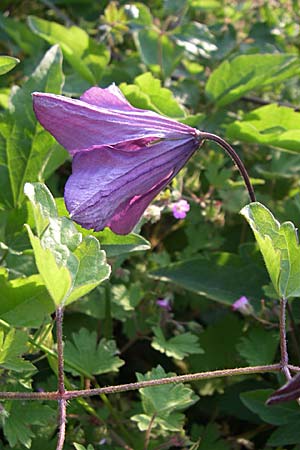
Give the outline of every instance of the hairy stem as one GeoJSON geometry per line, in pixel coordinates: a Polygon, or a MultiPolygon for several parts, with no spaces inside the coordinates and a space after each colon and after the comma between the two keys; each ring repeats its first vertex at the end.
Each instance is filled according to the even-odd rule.
{"type": "Polygon", "coordinates": [[[56,450],[62,450],[64,445],[65,436],[66,420],[66,401],[65,396],[64,373],[64,368],[63,345],[63,307],[58,307],[56,311],[56,322],[57,344],[58,368],[58,393],[59,397],[58,402],[59,411],[58,416],[58,422],[59,428],[57,445],[56,450]]]}
{"type": "MultiPolygon", "coordinates": [[[[150,380],[100,388],[84,390],[72,390],[66,391],[63,397],[66,400],[70,400],[74,398],[87,397],[103,394],[114,394],[149,387],[175,383],[180,383],[191,382],[200,380],[231,376],[246,375],[273,372],[278,372],[282,371],[282,366],[281,362],[276,364],[244,367],[238,368],[203,372],[150,380]]],[[[60,400],[61,396],[57,391],[53,392],[10,392],[0,392],[0,399],[21,400],[60,400]]],[[[300,367],[292,365],[288,365],[287,368],[291,371],[298,373],[300,372],[300,367]]]]}
{"type": "Polygon", "coordinates": [[[149,444],[150,442],[151,432],[156,415],[156,413],[155,412],[152,416],[145,434],[144,450],[148,450],[149,444]]]}
{"type": "Polygon", "coordinates": [[[281,361],[281,369],[285,376],[288,382],[291,378],[292,378],[288,364],[288,353],[286,335],[286,307],[287,301],[285,298],[281,298],[280,301],[280,339],[281,361]]]}
{"type": "Polygon", "coordinates": [[[248,173],[243,163],[238,155],[235,151],[225,140],[218,136],[211,133],[205,132],[200,132],[200,137],[204,140],[210,140],[215,142],[221,147],[225,150],[225,151],[231,158],[236,165],[244,181],[247,188],[251,203],[256,201],[254,190],[248,175],[248,173]]]}

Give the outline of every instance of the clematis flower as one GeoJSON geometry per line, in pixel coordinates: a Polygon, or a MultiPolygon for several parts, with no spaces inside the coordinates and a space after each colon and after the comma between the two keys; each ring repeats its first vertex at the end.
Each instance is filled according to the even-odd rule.
{"type": "Polygon", "coordinates": [[[65,186],[65,203],[72,219],[84,227],[98,231],[107,226],[119,234],[127,234],[132,230],[151,201],[172,179],[202,143],[201,133],[197,130],[151,111],[134,108],[114,84],[105,89],[94,87],[85,92],[79,100],[57,95],[37,92],[33,94],[33,107],[38,120],[69,152],[73,156],[72,173],[65,186]]]}

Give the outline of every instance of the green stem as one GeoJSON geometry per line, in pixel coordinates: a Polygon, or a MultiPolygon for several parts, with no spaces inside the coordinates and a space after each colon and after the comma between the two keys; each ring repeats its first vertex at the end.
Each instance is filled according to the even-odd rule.
{"type": "Polygon", "coordinates": [[[109,283],[105,283],[105,314],[104,333],[104,337],[108,340],[112,338],[113,332],[112,322],[111,305],[111,288],[109,283]]]}

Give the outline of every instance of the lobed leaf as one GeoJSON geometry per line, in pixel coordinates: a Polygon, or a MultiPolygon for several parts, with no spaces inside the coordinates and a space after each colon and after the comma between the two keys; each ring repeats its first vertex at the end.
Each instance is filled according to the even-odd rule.
{"type": "Polygon", "coordinates": [[[0,330],[0,367],[2,368],[19,372],[28,371],[32,371],[36,369],[30,362],[23,359],[22,355],[27,352],[27,341],[28,337],[26,332],[19,330],[11,329],[7,332],[5,332],[5,329],[1,327],[0,330]]]}
{"type": "MultiPolygon", "coordinates": [[[[151,422],[153,428],[159,427],[162,430],[181,431],[183,426],[184,415],[180,412],[196,402],[197,398],[191,389],[182,383],[143,388],[139,390],[142,398],[143,414],[138,414],[130,418],[136,422],[141,431],[147,430],[151,422]]],[[[174,375],[172,374],[167,374],[160,365],[144,375],[137,373],[137,377],[138,381],[150,380],[174,375]]]]}
{"type": "Polygon", "coordinates": [[[70,372],[74,375],[81,375],[82,371],[87,374],[92,378],[95,375],[112,372],[116,372],[125,363],[117,356],[118,352],[115,341],[111,340],[102,339],[99,343],[97,339],[97,334],[95,331],[91,332],[85,328],[81,328],[78,333],[72,333],[72,341],[66,341],[65,348],[65,359],[79,367],[77,371],[66,364],[66,370],[70,372]]]}
{"type": "Polygon", "coordinates": [[[253,327],[248,331],[247,335],[241,338],[236,347],[239,353],[249,364],[254,366],[257,365],[271,364],[273,362],[278,346],[279,338],[278,334],[264,329],[265,328],[253,327]]]}
{"type": "Polygon", "coordinates": [[[27,448],[31,447],[32,438],[34,438],[35,434],[32,429],[32,425],[38,425],[44,427],[50,423],[55,424],[55,411],[48,406],[41,404],[38,402],[32,402],[29,409],[27,402],[15,401],[7,401],[4,405],[5,409],[9,412],[6,417],[2,416],[3,424],[3,431],[5,436],[8,441],[11,448],[12,448],[19,444],[27,448]]]}
{"type": "Polygon", "coordinates": [[[159,327],[154,327],[153,330],[155,336],[151,344],[153,348],[165,354],[170,357],[181,360],[190,354],[199,354],[204,353],[199,344],[198,339],[196,336],[189,332],[180,334],[173,337],[167,340],[165,338],[162,331],[159,327]]]}

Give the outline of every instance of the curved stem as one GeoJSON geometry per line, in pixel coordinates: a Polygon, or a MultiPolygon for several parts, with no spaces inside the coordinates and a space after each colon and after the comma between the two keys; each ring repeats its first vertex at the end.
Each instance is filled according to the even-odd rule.
{"type": "Polygon", "coordinates": [[[248,173],[242,161],[238,155],[232,147],[225,140],[218,136],[211,133],[205,132],[200,132],[200,138],[204,140],[210,140],[215,142],[221,147],[225,150],[225,151],[231,158],[238,168],[240,173],[243,178],[248,191],[251,202],[255,202],[256,199],[253,187],[249,178],[248,173]]]}

